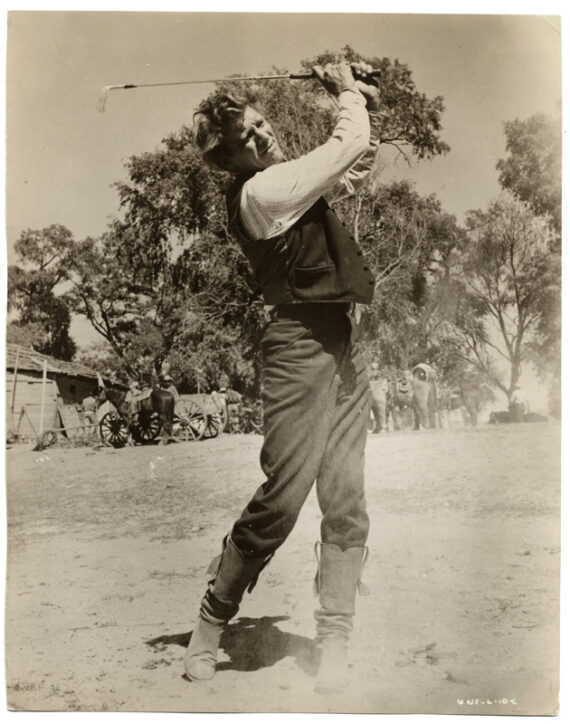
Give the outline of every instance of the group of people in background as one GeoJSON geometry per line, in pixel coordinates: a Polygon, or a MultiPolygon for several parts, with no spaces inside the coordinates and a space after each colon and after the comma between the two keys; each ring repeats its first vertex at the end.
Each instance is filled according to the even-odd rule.
{"type": "MultiPolygon", "coordinates": [[[[137,360],[135,374],[129,384],[129,392],[127,396],[131,404],[133,414],[137,409],[138,401],[154,387],[158,387],[169,392],[176,402],[179,398],[179,393],[170,371],[170,364],[164,363],[161,367],[159,372],[156,371],[154,359],[150,350],[146,348],[137,360]]],[[[82,401],[77,409],[89,435],[96,434],[98,400],[100,389],[93,388],[82,401]]],[[[215,394],[226,408],[229,420],[238,416],[243,402],[242,395],[228,386],[225,376],[222,376],[219,389],[215,394]]],[[[508,413],[510,422],[523,422],[525,414],[529,413],[529,404],[525,393],[520,385],[515,385],[509,405],[508,413]]],[[[386,395],[388,395],[389,379],[390,375],[382,370],[378,362],[374,359],[369,366],[369,375],[371,382],[380,380],[384,382],[386,395]]],[[[434,377],[437,391],[444,386],[436,366],[431,363],[426,366],[434,377]]]]}

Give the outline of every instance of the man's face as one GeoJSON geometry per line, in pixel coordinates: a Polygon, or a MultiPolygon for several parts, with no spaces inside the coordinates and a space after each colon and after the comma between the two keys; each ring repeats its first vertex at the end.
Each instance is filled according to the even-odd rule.
{"type": "Polygon", "coordinates": [[[226,157],[226,164],[229,171],[236,173],[243,173],[260,171],[285,159],[270,124],[256,111],[248,106],[244,111],[243,120],[231,122],[224,136],[225,145],[228,150],[226,157]]]}

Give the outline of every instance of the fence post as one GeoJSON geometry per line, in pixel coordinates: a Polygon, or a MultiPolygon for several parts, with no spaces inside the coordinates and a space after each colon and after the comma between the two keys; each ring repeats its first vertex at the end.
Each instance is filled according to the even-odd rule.
{"type": "Polygon", "coordinates": [[[11,399],[11,412],[13,417],[15,402],[15,398],[17,378],[19,360],[20,352],[20,348],[18,345],[14,367],[13,376],[13,385],[11,399]]]}
{"type": "Polygon", "coordinates": [[[46,394],[47,378],[47,360],[44,359],[43,366],[42,387],[41,398],[40,419],[38,436],[41,438],[43,432],[44,424],[45,398],[46,394]]]}

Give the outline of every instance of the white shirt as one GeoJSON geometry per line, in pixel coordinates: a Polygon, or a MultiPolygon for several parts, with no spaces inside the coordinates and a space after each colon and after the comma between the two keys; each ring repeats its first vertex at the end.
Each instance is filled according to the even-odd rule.
{"type": "Polygon", "coordinates": [[[362,183],[370,170],[378,144],[379,114],[366,111],[366,98],[356,89],[344,90],[338,97],[339,112],[333,133],[327,142],[298,159],[277,164],[257,173],[243,185],[240,200],[240,221],[245,232],[252,239],[268,239],[286,231],[323,195],[331,202],[353,194],[362,183]]]}

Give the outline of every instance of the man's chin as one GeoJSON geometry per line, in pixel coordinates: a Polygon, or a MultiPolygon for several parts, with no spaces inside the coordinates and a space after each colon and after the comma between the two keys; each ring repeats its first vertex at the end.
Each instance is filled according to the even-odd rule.
{"type": "Polygon", "coordinates": [[[284,161],[284,156],[281,150],[282,149],[275,149],[271,151],[271,152],[268,156],[271,165],[284,161]]]}

